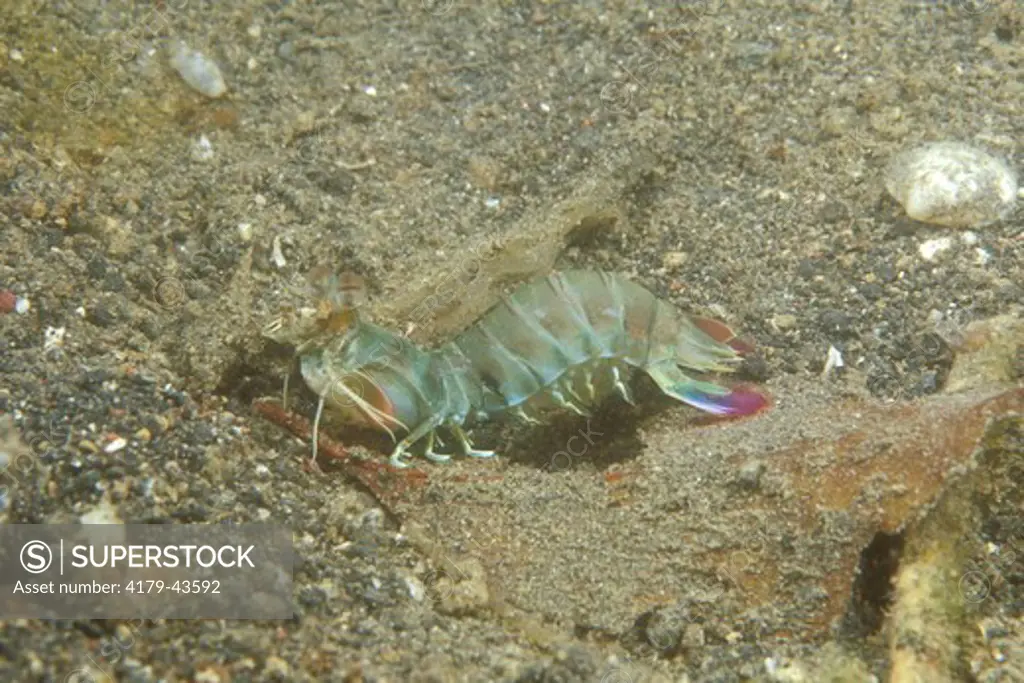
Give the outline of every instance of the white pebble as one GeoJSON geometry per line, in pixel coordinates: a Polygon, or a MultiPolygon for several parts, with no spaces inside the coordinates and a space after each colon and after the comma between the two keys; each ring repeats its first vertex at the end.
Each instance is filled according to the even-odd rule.
{"type": "Polygon", "coordinates": [[[66,328],[62,327],[56,328],[48,326],[44,332],[44,352],[48,352],[63,346],[65,336],[66,332],[66,328]]]}
{"type": "Polygon", "coordinates": [[[212,144],[204,133],[195,143],[193,149],[193,155],[197,160],[204,161],[211,160],[214,156],[214,152],[212,144]]]}
{"type": "Polygon", "coordinates": [[[226,85],[220,70],[216,64],[199,52],[189,48],[183,43],[179,43],[171,58],[171,64],[179,73],[188,85],[210,98],[217,98],[226,92],[226,85]]]}
{"type": "Polygon", "coordinates": [[[951,248],[952,244],[952,240],[947,237],[933,239],[927,240],[919,246],[919,253],[922,259],[926,261],[933,261],[938,254],[951,248]]]}
{"type": "Polygon", "coordinates": [[[1003,161],[981,150],[959,142],[940,142],[926,144],[903,153],[893,159],[886,171],[885,184],[888,191],[904,208],[909,217],[922,222],[953,227],[980,227],[1005,217],[1013,209],[1018,189],[1015,171],[1003,161]]]}
{"type": "Polygon", "coordinates": [[[283,254],[280,235],[275,235],[272,242],[271,262],[279,269],[283,269],[287,264],[286,260],[283,254]]]}
{"type": "Polygon", "coordinates": [[[112,454],[124,449],[128,442],[122,437],[117,437],[109,443],[103,448],[104,452],[108,454],[112,454]]]}
{"type": "MultiPolygon", "coordinates": [[[[108,499],[104,498],[97,506],[80,516],[79,522],[84,525],[123,525],[124,523],[119,514],[118,510],[108,499]]],[[[98,535],[107,536],[112,533],[115,533],[123,538],[124,532],[120,531],[105,531],[99,531],[98,535]]],[[[117,540],[111,537],[110,541],[117,540]]]]}
{"type": "Polygon", "coordinates": [[[422,602],[425,597],[426,593],[425,587],[421,581],[414,577],[406,577],[404,579],[410,598],[417,602],[422,602]]]}
{"type": "Polygon", "coordinates": [[[29,299],[22,297],[17,297],[15,304],[15,312],[19,314],[26,314],[30,310],[31,306],[29,299]]]}
{"type": "Polygon", "coordinates": [[[822,372],[821,374],[823,378],[835,369],[843,368],[845,364],[841,352],[832,345],[830,345],[827,352],[826,361],[822,372]]]}

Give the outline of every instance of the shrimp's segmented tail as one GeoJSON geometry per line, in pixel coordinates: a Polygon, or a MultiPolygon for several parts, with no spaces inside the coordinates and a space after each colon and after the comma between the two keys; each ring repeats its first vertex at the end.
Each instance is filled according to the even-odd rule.
{"type": "Polygon", "coordinates": [[[691,379],[676,366],[663,364],[655,367],[647,368],[647,372],[665,394],[694,407],[717,416],[741,416],[750,415],[758,412],[767,406],[767,399],[758,392],[740,389],[729,389],[713,383],[691,379]]]}

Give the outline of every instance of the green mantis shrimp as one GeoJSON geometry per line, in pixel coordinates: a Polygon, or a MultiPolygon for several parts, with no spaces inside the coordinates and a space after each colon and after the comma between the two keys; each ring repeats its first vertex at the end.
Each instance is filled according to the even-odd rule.
{"type": "Polygon", "coordinates": [[[548,409],[565,409],[584,415],[613,392],[633,404],[627,380],[634,371],[646,373],[666,395],[717,416],[738,416],[756,413],[767,405],[766,397],[756,391],[728,388],[686,373],[732,372],[749,349],[722,322],[686,315],[639,285],[619,275],[595,271],[572,270],[534,279],[504,298],[466,330],[436,350],[422,349],[405,337],[367,321],[360,311],[361,281],[352,276],[323,276],[317,309],[273,320],[263,334],[281,343],[294,344],[304,381],[319,399],[313,430],[313,457],[315,461],[319,421],[325,407],[336,411],[343,419],[389,433],[396,444],[389,462],[404,468],[411,445],[425,439],[425,458],[444,463],[451,457],[434,451],[439,428],[452,434],[466,457],[492,457],[495,452],[475,449],[465,429],[508,413],[533,423],[548,409]]]}

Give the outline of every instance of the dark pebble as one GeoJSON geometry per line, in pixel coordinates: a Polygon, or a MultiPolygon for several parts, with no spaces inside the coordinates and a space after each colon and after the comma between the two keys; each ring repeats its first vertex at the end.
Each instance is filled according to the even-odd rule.
{"type": "Polygon", "coordinates": [[[171,517],[181,522],[189,523],[190,522],[201,522],[206,520],[209,513],[205,506],[197,503],[190,503],[187,505],[171,513],[171,517]]]}
{"type": "Polygon", "coordinates": [[[811,279],[818,272],[818,268],[813,260],[806,259],[801,260],[797,268],[797,274],[804,279],[811,279]]]}
{"type": "Polygon", "coordinates": [[[927,371],[922,374],[920,381],[920,390],[922,394],[933,394],[938,391],[939,387],[938,373],[934,371],[927,371]]]}
{"type": "Polygon", "coordinates": [[[246,489],[239,492],[238,497],[239,502],[248,505],[262,507],[266,507],[266,501],[263,493],[258,488],[251,486],[246,489]]]}
{"type": "Polygon", "coordinates": [[[896,281],[898,274],[896,270],[892,265],[884,264],[876,269],[876,274],[882,282],[889,283],[896,281]]]}
{"type": "Polygon", "coordinates": [[[209,444],[215,440],[216,436],[214,429],[208,424],[200,422],[195,425],[192,431],[192,435],[194,442],[203,445],[209,444]]]}
{"type": "Polygon", "coordinates": [[[323,589],[315,586],[305,586],[299,593],[298,600],[301,605],[308,609],[316,608],[324,604],[327,598],[326,594],[323,589]]]}
{"type": "Polygon", "coordinates": [[[155,320],[147,317],[138,322],[138,328],[147,339],[154,342],[160,335],[160,329],[155,320]]]}
{"type": "Polygon", "coordinates": [[[172,389],[168,389],[163,392],[165,397],[172,401],[177,406],[184,406],[188,401],[188,396],[183,392],[172,389]]]}
{"type": "Polygon", "coordinates": [[[93,222],[92,218],[87,212],[77,211],[69,217],[67,221],[68,228],[68,232],[72,234],[93,233],[93,222]]]}
{"type": "Polygon", "coordinates": [[[880,299],[885,294],[883,289],[878,283],[867,283],[861,286],[860,290],[863,296],[870,301],[874,301],[880,299]]]}
{"type": "Polygon", "coordinates": [[[997,638],[1003,638],[1009,636],[1011,631],[1002,624],[987,619],[982,625],[983,636],[987,642],[997,638]]]}
{"type": "Polygon", "coordinates": [[[995,29],[994,33],[999,40],[1005,43],[1009,43],[1013,41],[1017,33],[1017,26],[1011,18],[1009,12],[1001,17],[1000,22],[995,29]]]}
{"type": "Polygon", "coordinates": [[[828,309],[822,313],[819,319],[820,323],[827,333],[831,334],[848,335],[852,330],[852,322],[849,316],[844,312],[834,309],[828,309]]]}
{"type": "Polygon", "coordinates": [[[329,172],[319,169],[308,172],[307,177],[319,187],[323,191],[335,196],[342,197],[348,196],[356,183],[351,173],[340,171],[329,172]]]}
{"type": "Polygon", "coordinates": [[[738,374],[741,379],[762,383],[766,381],[770,378],[770,371],[767,363],[762,357],[755,355],[745,357],[738,374]]]}
{"type": "Polygon", "coordinates": [[[96,639],[103,637],[107,634],[107,630],[102,627],[99,623],[91,621],[77,621],[75,624],[76,628],[85,635],[91,638],[96,639]]]}
{"type": "Polygon", "coordinates": [[[114,325],[117,321],[116,316],[105,306],[100,304],[91,308],[87,314],[86,319],[91,323],[100,327],[108,328],[114,325]]]}
{"type": "Polygon", "coordinates": [[[114,292],[120,292],[125,289],[126,283],[122,275],[117,270],[108,270],[103,280],[102,286],[105,291],[114,292]]]}
{"type": "Polygon", "coordinates": [[[818,215],[819,221],[828,224],[834,224],[849,218],[849,212],[846,206],[842,203],[838,201],[830,201],[823,206],[818,215]]]}
{"type": "Polygon", "coordinates": [[[130,381],[139,386],[147,387],[151,387],[155,385],[157,381],[156,377],[148,372],[143,370],[140,370],[129,377],[130,381]]]}
{"type": "Polygon", "coordinates": [[[107,275],[107,262],[102,256],[95,256],[88,262],[86,270],[90,278],[96,280],[101,280],[107,275]]]}
{"type": "Polygon", "coordinates": [[[766,466],[761,461],[752,461],[743,465],[738,474],[736,481],[742,488],[751,491],[755,491],[760,488],[762,476],[766,470],[766,466]]]}
{"type": "Polygon", "coordinates": [[[102,477],[101,472],[94,470],[90,470],[83,473],[78,482],[78,490],[84,491],[95,490],[96,485],[101,481],[102,477]]]}
{"type": "Polygon", "coordinates": [[[46,229],[43,233],[47,249],[51,249],[62,246],[65,236],[64,231],[56,229],[46,229]]]}

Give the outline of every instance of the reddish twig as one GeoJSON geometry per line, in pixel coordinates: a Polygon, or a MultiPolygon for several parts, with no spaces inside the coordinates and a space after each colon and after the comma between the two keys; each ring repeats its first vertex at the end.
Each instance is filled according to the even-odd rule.
{"type": "MultiPolygon", "coordinates": [[[[392,504],[401,500],[401,496],[410,485],[419,486],[426,482],[427,474],[423,470],[412,468],[396,468],[385,462],[354,458],[343,445],[320,432],[318,439],[318,455],[326,457],[341,466],[343,472],[366,488],[391,514],[397,517],[392,504]]],[[[281,427],[296,436],[308,441],[311,437],[312,431],[308,420],[300,416],[286,412],[280,405],[267,401],[258,400],[253,403],[253,410],[265,419],[281,427]]]]}

